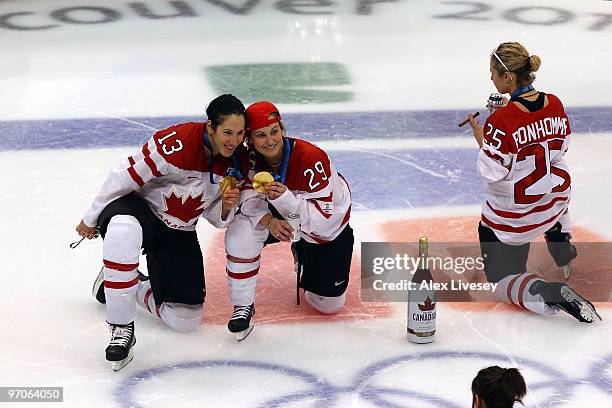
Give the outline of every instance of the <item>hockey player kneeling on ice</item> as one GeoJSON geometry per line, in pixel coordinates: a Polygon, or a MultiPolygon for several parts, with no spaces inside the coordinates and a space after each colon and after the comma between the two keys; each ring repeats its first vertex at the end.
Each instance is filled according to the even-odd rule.
{"type": "Polygon", "coordinates": [[[491,79],[499,92],[511,94],[510,103],[499,108],[489,116],[483,129],[472,116],[468,114],[474,135],[480,147],[477,163],[477,171],[484,181],[486,198],[483,206],[481,222],[478,229],[486,275],[489,282],[498,282],[496,293],[501,299],[537,313],[548,315],[563,310],[582,322],[593,322],[596,318],[600,318],[591,302],[563,282],[548,282],[533,274],[528,274],[526,266],[530,243],[544,234],[550,254],[568,279],[571,272],[571,262],[578,255],[571,241],[571,223],[569,212],[571,189],[570,171],[564,157],[569,147],[571,128],[562,104],[556,96],[535,90],[531,84],[542,61],[537,55],[530,55],[520,43],[502,43],[490,56],[491,79]]]}
{"type": "Polygon", "coordinates": [[[235,181],[248,171],[246,149],[242,146],[245,132],[245,108],[239,100],[231,95],[222,95],[211,102],[206,110],[208,122],[179,124],[158,132],[142,147],[141,151],[121,162],[111,173],[77,228],[79,235],[91,239],[98,228],[103,238],[103,267],[94,285],[94,296],[102,303],[106,303],[107,320],[111,328],[111,339],[106,351],[106,359],[112,363],[116,372],[132,360],[135,341],[134,324],[137,303],[149,314],[161,319],[169,328],[182,332],[194,331],[198,328],[202,318],[205,289],[203,257],[195,230],[200,214],[217,228],[223,228],[233,220],[240,192],[235,181]],[[138,269],[141,248],[146,255],[149,277],[139,274],[138,269]],[[234,180],[224,192],[219,190],[224,178],[234,180]]]}
{"type": "Polygon", "coordinates": [[[234,312],[228,324],[229,331],[239,333],[238,339],[244,338],[252,328],[250,322],[255,310],[254,304],[255,290],[262,249],[267,244],[292,241],[292,251],[298,275],[298,284],[305,292],[304,297],[308,304],[321,313],[330,314],[338,312],[344,305],[354,242],[353,232],[349,224],[351,201],[349,188],[345,179],[337,173],[328,156],[323,150],[304,140],[287,137],[278,109],[271,102],[257,102],[247,107],[247,142],[249,154],[249,177],[256,189],[242,189],[240,210],[226,231],[225,242],[230,299],[234,306],[234,312]],[[270,172],[274,181],[261,181],[254,175],[260,172],[270,172]]]}

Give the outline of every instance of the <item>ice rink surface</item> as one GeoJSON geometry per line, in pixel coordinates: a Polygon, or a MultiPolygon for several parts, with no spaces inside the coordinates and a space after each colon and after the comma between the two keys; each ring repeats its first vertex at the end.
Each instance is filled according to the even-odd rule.
{"type": "MultiPolygon", "coordinates": [[[[475,241],[483,189],[474,169],[477,149],[469,130],[455,127],[468,111],[481,110],[493,88],[488,69],[488,55],[502,41],[519,41],[544,60],[535,87],[558,95],[565,105],[574,131],[568,158],[573,178],[572,214],[578,241],[612,241],[612,127],[611,68],[612,1],[380,1],[202,0],[133,2],[112,0],[12,1],[0,1],[0,171],[1,249],[3,265],[0,269],[0,386],[64,386],[64,406],[118,407],[470,407],[470,382],[479,369],[492,364],[520,367],[529,385],[526,407],[612,407],[612,299],[597,304],[604,321],[593,325],[580,324],[564,314],[548,319],[498,303],[439,303],[437,341],[424,346],[406,342],[406,304],[361,303],[359,299],[360,241],[415,241],[423,231],[434,241],[475,241]],[[207,297],[201,329],[188,335],[175,333],[142,312],[137,318],[135,360],[120,373],[112,373],[103,355],[109,339],[104,308],[93,300],[89,291],[100,265],[101,240],[83,243],[76,251],[67,247],[76,237],[74,229],[109,171],[119,159],[134,152],[157,129],[186,120],[203,120],[204,107],[214,96],[232,91],[246,103],[265,97],[278,104],[290,134],[321,144],[350,183],[354,202],[351,220],[357,239],[346,308],[333,318],[319,315],[304,304],[296,306],[290,249],[279,245],[264,250],[257,297],[256,330],[239,345],[224,327],[232,310],[227,298],[222,232],[200,222],[198,229],[206,265],[207,297]]],[[[585,279],[569,283],[586,292],[592,282],[610,281],[609,271],[594,276],[587,270],[578,271],[585,279]]]]}

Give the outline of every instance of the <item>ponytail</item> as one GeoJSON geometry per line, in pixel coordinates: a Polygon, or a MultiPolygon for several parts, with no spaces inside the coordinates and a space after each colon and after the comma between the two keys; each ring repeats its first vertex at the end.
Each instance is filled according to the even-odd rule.
{"type": "Polygon", "coordinates": [[[478,395],[487,408],[512,408],[515,402],[522,403],[522,399],[528,391],[524,380],[518,369],[514,368],[502,368],[498,366],[492,366],[480,370],[472,383],[472,391],[473,395],[478,395]]]}

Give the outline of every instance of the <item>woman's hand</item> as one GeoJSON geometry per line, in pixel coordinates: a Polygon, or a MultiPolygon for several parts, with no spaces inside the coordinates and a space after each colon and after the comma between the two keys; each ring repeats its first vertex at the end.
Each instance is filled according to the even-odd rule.
{"type": "Polygon", "coordinates": [[[231,210],[238,204],[239,196],[239,191],[236,187],[232,189],[229,189],[224,192],[221,197],[222,201],[222,210],[221,219],[226,220],[231,210]]]}
{"type": "Polygon", "coordinates": [[[480,125],[478,121],[475,119],[471,113],[468,113],[468,115],[469,123],[472,129],[474,137],[479,145],[482,149],[483,143],[483,129],[480,125]]]}
{"type": "Polygon", "coordinates": [[[488,112],[492,113],[499,108],[507,106],[509,102],[508,98],[504,96],[502,96],[501,101],[500,103],[492,103],[490,99],[487,101],[486,108],[490,111],[488,112]]]}
{"type": "Polygon", "coordinates": [[[82,219],[76,228],[77,233],[82,237],[89,239],[93,239],[96,235],[97,231],[97,227],[90,227],[85,224],[83,220],[82,219]]]}
{"type": "Polygon", "coordinates": [[[268,198],[272,200],[275,199],[279,198],[287,189],[287,187],[281,183],[277,182],[272,182],[267,184],[266,185],[266,194],[268,198]]]}
{"type": "Polygon", "coordinates": [[[280,241],[287,242],[291,241],[293,234],[293,229],[286,220],[280,220],[272,217],[268,223],[267,227],[270,231],[270,234],[280,241]]]}

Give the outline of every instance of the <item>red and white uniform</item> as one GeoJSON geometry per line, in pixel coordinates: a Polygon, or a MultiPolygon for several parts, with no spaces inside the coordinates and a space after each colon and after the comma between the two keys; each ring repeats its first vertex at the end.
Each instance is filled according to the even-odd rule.
{"type": "MultiPolygon", "coordinates": [[[[216,184],[210,184],[210,160],[206,157],[204,144],[205,124],[192,122],[177,125],[158,131],[142,148],[140,152],[123,160],[111,171],[98,194],[83,218],[86,225],[95,226],[102,211],[109,203],[133,191],[147,202],[152,212],[170,228],[189,231],[194,231],[200,214],[218,228],[224,227],[232,221],[234,214],[233,210],[226,220],[221,220],[221,196],[218,184],[232,165],[232,160],[221,156],[214,157],[213,179],[216,184]]],[[[246,154],[242,162],[246,168],[246,154]]]]}
{"type": "MultiPolygon", "coordinates": [[[[349,221],[351,206],[351,199],[350,192],[347,182],[337,173],[328,156],[322,149],[304,140],[291,138],[287,138],[292,147],[284,183],[288,190],[280,197],[269,201],[285,219],[291,213],[300,213],[302,235],[305,240],[312,243],[323,243],[331,241],[337,237],[349,221]]],[[[262,156],[251,148],[249,152],[250,169],[249,174],[250,181],[257,172],[264,171],[273,171],[266,163],[262,156]]],[[[268,203],[263,196],[257,196],[260,213],[252,213],[254,220],[258,222],[264,214],[268,212],[268,203]]],[[[256,207],[248,205],[249,209],[256,207]]]]}
{"type": "Polygon", "coordinates": [[[571,178],[564,156],[568,149],[571,131],[570,124],[559,98],[547,93],[549,104],[537,112],[524,112],[513,103],[497,110],[485,121],[483,146],[479,153],[476,170],[485,182],[485,199],[482,210],[482,223],[493,230],[500,241],[509,244],[518,244],[530,242],[548,230],[558,221],[562,222],[564,232],[570,232],[568,209],[571,193],[571,178]]]}
{"type": "MultiPolygon", "coordinates": [[[[292,147],[288,162],[284,185],[288,188],[279,198],[268,201],[265,196],[254,191],[250,184],[245,184],[241,192],[241,211],[226,231],[225,244],[228,257],[227,269],[231,300],[234,305],[250,305],[254,300],[256,281],[260,263],[260,253],[269,234],[268,230],[259,223],[262,217],[269,212],[268,203],[274,206],[283,217],[287,218],[289,214],[300,213],[301,235],[304,240],[313,243],[324,244],[335,239],[348,224],[351,210],[351,196],[347,182],[338,174],[326,153],[315,145],[300,139],[286,138],[292,147]]],[[[272,171],[260,154],[250,147],[249,154],[249,181],[258,171],[272,171]]]]}

